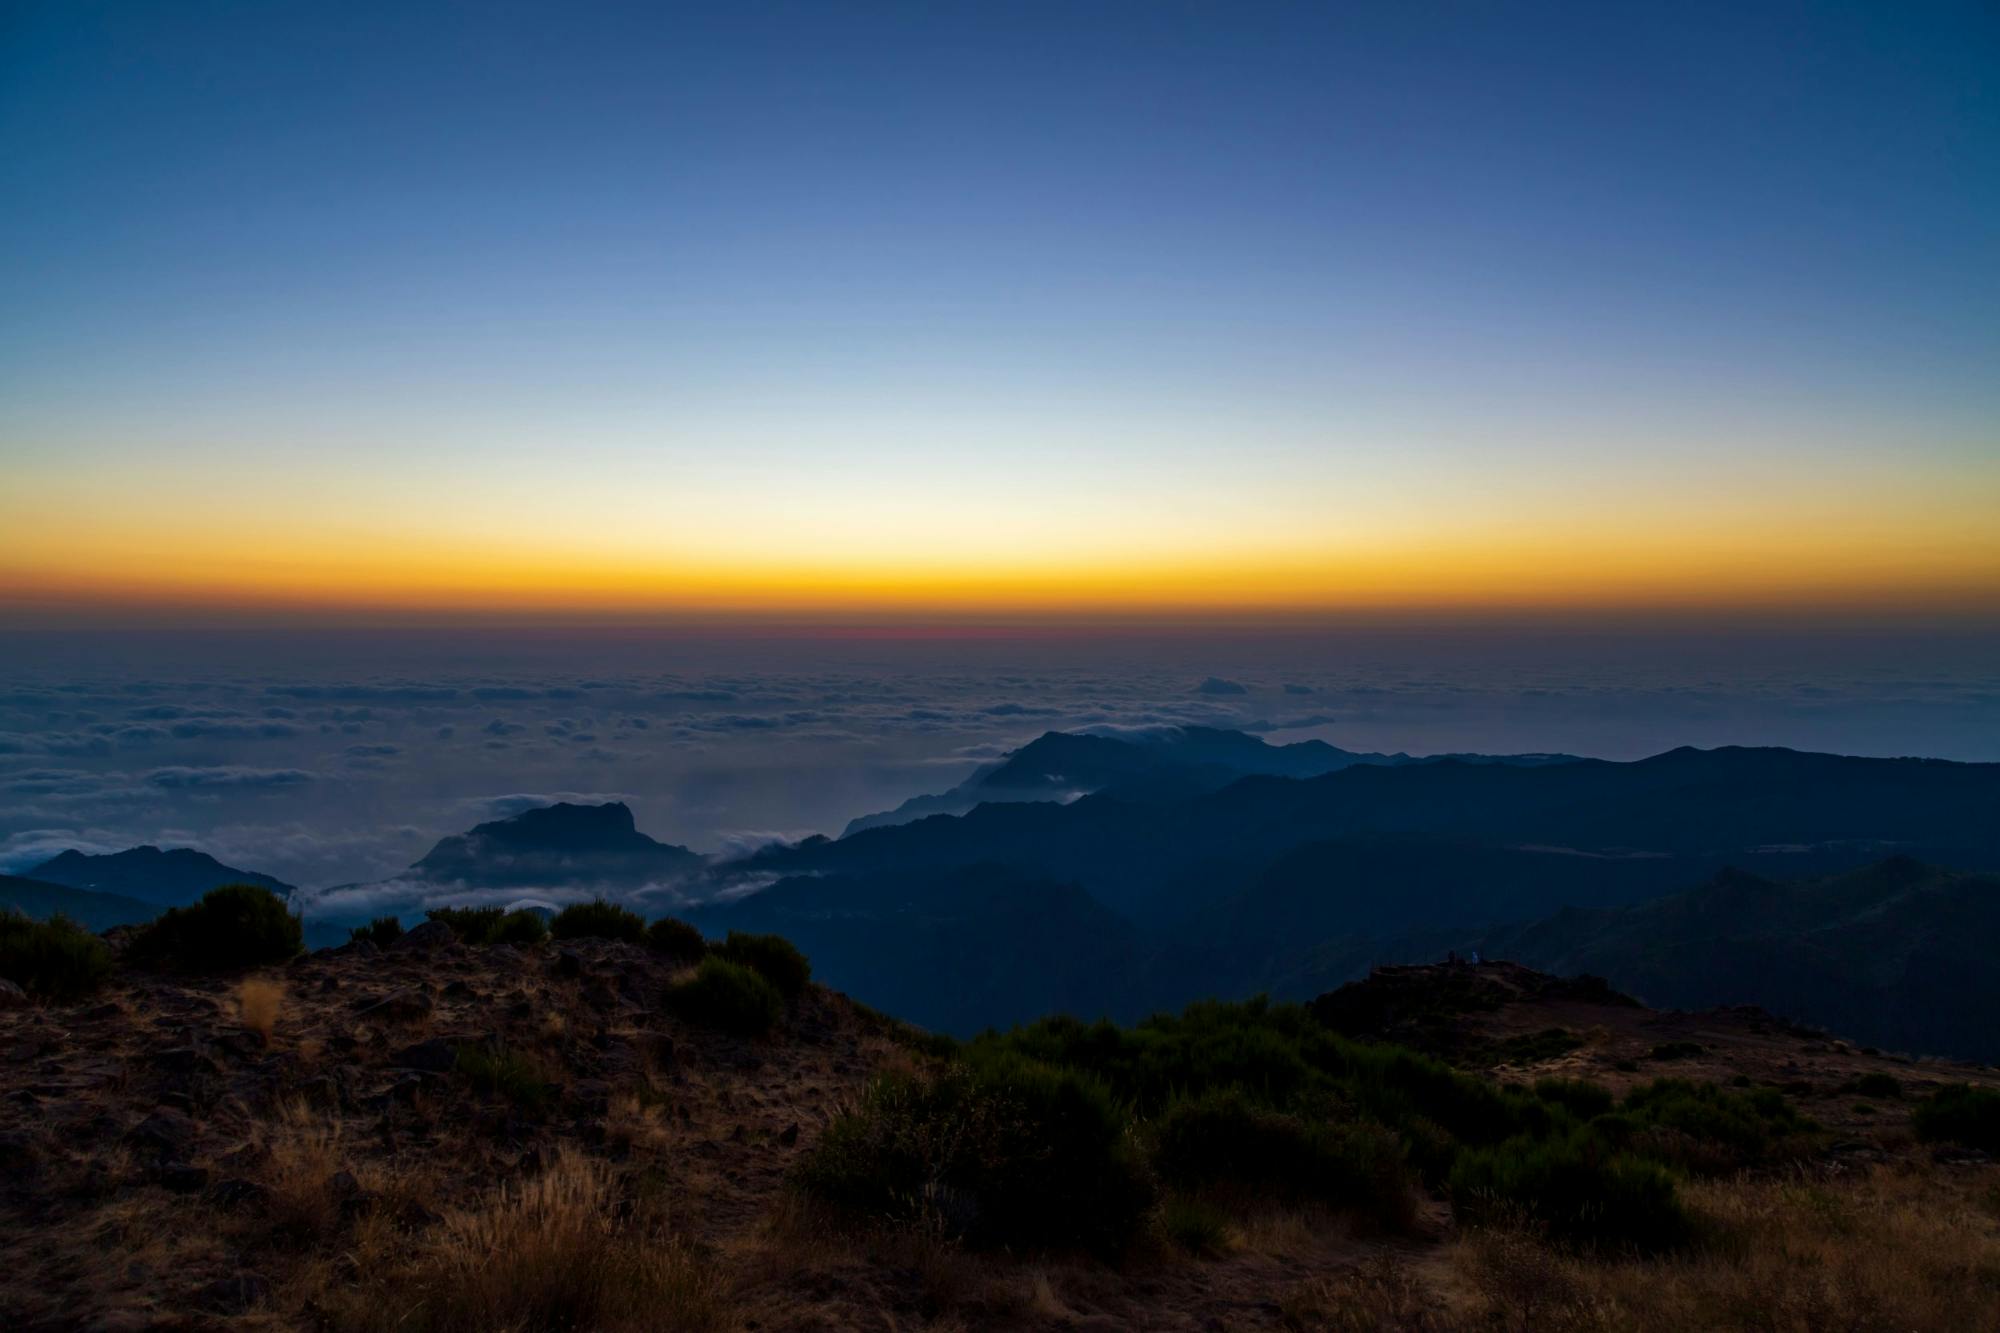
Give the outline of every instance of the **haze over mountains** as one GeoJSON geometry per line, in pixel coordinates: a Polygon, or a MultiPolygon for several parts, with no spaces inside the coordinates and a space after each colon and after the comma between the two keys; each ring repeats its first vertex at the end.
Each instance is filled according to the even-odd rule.
{"type": "MultiPolygon", "coordinates": [[[[2000,765],[1847,757],[1771,749],[1674,750],[1629,764],[1551,755],[1430,757],[1349,752],[1318,742],[1275,746],[1243,733],[1193,728],[1128,736],[1047,733],[940,795],[854,826],[844,837],[777,842],[744,854],[708,857],[642,834],[628,804],[555,802],[446,836],[398,877],[298,896],[321,931],[441,902],[562,902],[600,894],[691,919],[708,931],[776,931],[800,943],[831,983],[910,1021],[958,1033],[1062,1011],[1132,1018],[1208,995],[1312,996],[1382,961],[1482,946],[1558,971],[1597,971],[1655,1003],[1749,1002],[1923,1049],[1984,1056],[1984,1040],[1946,1000],[1984,997],[1976,960],[2000,946],[1991,875],[2000,864],[2000,765]],[[1872,940],[1894,961],[1864,968],[1858,954],[1872,940]],[[1872,1024],[1852,1014],[1865,994],[1881,1002],[1872,1024]],[[1869,976],[1836,1004],[1839,976],[1869,976]]],[[[57,856],[33,874],[82,890],[129,888],[153,865],[152,901],[170,901],[227,868],[197,854],[140,849],[115,857],[57,856]]]]}

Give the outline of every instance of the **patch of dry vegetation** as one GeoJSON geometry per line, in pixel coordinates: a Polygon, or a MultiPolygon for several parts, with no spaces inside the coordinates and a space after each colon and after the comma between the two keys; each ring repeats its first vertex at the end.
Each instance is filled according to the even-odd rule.
{"type": "Polygon", "coordinates": [[[2000,1230],[1980,1202],[2000,1178],[1993,1168],[1965,1175],[1910,1165],[1820,1183],[1806,1178],[1716,1181],[1689,1186],[1689,1205],[1711,1230],[1710,1242],[1687,1256],[1647,1261],[1595,1258],[1559,1252],[1516,1230],[1479,1232],[1453,1247],[1450,1263],[1471,1294],[1472,1324],[1513,1331],[1674,1333],[1690,1328],[1801,1330],[1886,1328],[1940,1330],[2000,1327],[2000,1230]]]}
{"type": "Polygon", "coordinates": [[[239,1016],[244,1027],[257,1033],[267,1045],[271,1044],[275,1028],[283,1008],[285,992],[282,982],[265,977],[249,977],[242,982],[238,991],[239,1016]]]}
{"type": "Polygon", "coordinates": [[[338,1296],[328,1311],[332,1326],[353,1331],[398,1330],[404,1333],[479,1333],[499,1329],[685,1330],[691,1333],[725,1326],[721,1285],[713,1269],[689,1245],[662,1230],[622,1218],[616,1177],[606,1164],[566,1146],[541,1175],[503,1187],[473,1208],[455,1210],[419,1241],[405,1261],[369,1275],[338,1296]]]}

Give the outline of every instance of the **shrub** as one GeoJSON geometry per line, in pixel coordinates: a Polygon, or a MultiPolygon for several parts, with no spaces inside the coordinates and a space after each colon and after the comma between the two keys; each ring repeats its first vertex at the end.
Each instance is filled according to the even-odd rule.
{"type": "Polygon", "coordinates": [[[1473,1223],[1527,1220],[1542,1227],[1558,1242],[1655,1252],[1684,1244],[1690,1236],[1690,1221],[1677,1196],[1672,1178],[1662,1166],[1606,1147],[1591,1134],[1581,1133],[1554,1140],[1513,1139],[1495,1147],[1470,1150],[1459,1157],[1450,1174],[1450,1196],[1459,1216],[1473,1223]]]}
{"type": "Polygon", "coordinates": [[[486,942],[490,944],[530,945],[539,944],[549,937],[551,927],[540,912],[523,908],[508,912],[496,922],[486,942]]]}
{"type": "Polygon", "coordinates": [[[500,1096],[524,1110],[534,1112],[546,1108],[555,1094],[539,1064],[524,1054],[506,1047],[466,1044],[457,1047],[454,1069],[476,1092],[500,1096]]]}
{"type": "Polygon", "coordinates": [[[833,1122],[799,1170],[798,1181],[809,1192],[842,1210],[888,1220],[918,1222],[973,1245],[1085,1248],[1118,1252],[1132,1240],[1152,1203],[1152,1187],[1127,1132],[1127,1115],[1101,1080],[1014,1056],[999,1056],[925,1077],[890,1076],[878,1081],[861,1108],[833,1122]]]}
{"type": "Polygon", "coordinates": [[[1152,1163],[1162,1180],[1181,1187],[1246,1187],[1255,1194],[1314,1199],[1363,1213],[1390,1227],[1406,1227],[1414,1216],[1414,1200],[1399,1139],[1374,1125],[1342,1125],[1257,1107],[1238,1089],[1225,1089],[1174,1103],[1152,1127],[1152,1163]]]}
{"type": "Polygon", "coordinates": [[[1697,1057],[1706,1053],[1706,1047],[1699,1043],[1684,1040],[1659,1044],[1654,1046],[1649,1053],[1648,1059],[1663,1061],[1697,1057]]]}
{"type": "Polygon", "coordinates": [[[651,923],[647,930],[647,942],[654,949],[671,957],[692,960],[701,958],[707,952],[707,945],[700,931],[689,923],[670,917],[664,917],[651,923]]]}
{"type": "Polygon", "coordinates": [[[441,922],[451,928],[461,943],[476,946],[487,944],[504,914],[500,907],[443,907],[430,909],[426,914],[428,920],[441,922]]]}
{"type": "Polygon", "coordinates": [[[442,922],[451,927],[460,942],[474,947],[502,944],[526,945],[539,943],[548,937],[549,927],[540,912],[525,908],[506,911],[498,907],[446,907],[427,911],[427,919],[442,922]]]}
{"type": "Polygon", "coordinates": [[[644,940],[646,925],[642,917],[627,909],[599,898],[587,903],[573,904],[563,909],[550,923],[550,933],[559,940],[593,937],[638,943],[644,940]]]}
{"type": "Polygon", "coordinates": [[[1229,1233],[1229,1219],[1222,1210],[1206,1200],[1188,1197],[1174,1197],[1162,1207],[1161,1228],[1167,1239],[1176,1246],[1195,1256],[1219,1253],[1226,1245],[1229,1233]]]}
{"type": "Polygon", "coordinates": [[[379,948],[387,947],[403,934],[403,928],[399,918],[392,915],[374,918],[367,926],[351,928],[350,933],[350,942],[367,941],[379,948]]]}
{"type": "Polygon", "coordinates": [[[694,976],[671,986],[666,993],[669,1006],[684,1017],[742,1037],[762,1034],[775,1027],[783,1015],[784,1001],[777,989],[757,971],[713,954],[703,959],[694,976]]]}
{"type": "Polygon", "coordinates": [[[788,940],[773,934],[752,934],[730,931],[720,951],[724,957],[754,969],[775,987],[787,1002],[795,1001],[808,983],[811,971],[809,959],[788,940]]]}
{"type": "Polygon", "coordinates": [[[1720,1173],[1754,1165],[1768,1157],[1780,1139],[1812,1127],[1773,1089],[1744,1094],[1729,1091],[1716,1085],[1662,1078],[1629,1093],[1621,1110],[1634,1126],[1633,1146],[1648,1155],[1695,1172],[1720,1173]]]}
{"type": "Polygon", "coordinates": [[[1872,1072],[1850,1081],[1842,1090],[1865,1096],[1888,1100],[1900,1099],[1903,1095],[1902,1081],[1892,1075],[1882,1072],[1872,1072]]]}
{"type": "Polygon", "coordinates": [[[1917,1106],[1912,1116],[1912,1124],[1919,1137],[1927,1141],[1948,1141],[1991,1153],[2000,1153],[2000,1089],[1957,1085],[1942,1088],[1931,1098],[1917,1106]]]}
{"type": "Polygon", "coordinates": [[[18,985],[29,995],[48,1000],[71,1000],[95,991],[109,975],[112,965],[110,950],[103,940],[68,918],[57,914],[46,921],[34,921],[14,911],[0,913],[0,976],[18,985]]]}
{"type": "Polygon", "coordinates": [[[303,951],[302,924],[276,895],[261,887],[245,884],[217,887],[192,906],[170,909],[135,938],[127,956],[133,964],[194,972],[232,971],[283,961],[303,951]]]}
{"type": "Polygon", "coordinates": [[[1611,1092],[1603,1086],[1586,1080],[1546,1078],[1534,1083],[1534,1094],[1542,1100],[1560,1106],[1579,1119],[1586,1120],[1611,1111],[1615,1100],[1611,1092]]]}

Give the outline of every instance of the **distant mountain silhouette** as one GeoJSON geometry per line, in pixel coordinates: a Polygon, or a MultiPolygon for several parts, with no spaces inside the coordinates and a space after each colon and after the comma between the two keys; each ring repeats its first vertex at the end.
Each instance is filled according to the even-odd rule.
{"type": "MultiPolygon", "coordinates": [[[[1491,929],[1573,908],[1619,909],[1705,881],[1730,864],[1751,866],[1762,879],[1818,878],[1859,868],[1896,851],[1973,870],[2000,870],[2000,765],[1847,757],[1772,749],[1677,750],[1636,762],[1482,763],[1460,759],[1349,763],[1316,776],[1197,777],[1187,792],[1132,755],[1123,740],[1049,736],[1009,758],[1011,784],[1086,772],[1103,787],[1068,802],[983,802],[968,811],[773,848],[712,868],[714,883],[744,891],[777,879],[786,895],[762,907],[755,892],[716,912],[716,922],[782,910],[788,932],[875,932],[873,949],[853,948],[867,976],[840,976],[857,995],[898,993],[903,1011],[952,1012],[965,1026],[1032,1018],[1048,993],[1099,997],[1103,1011],[1125,1019],[1208,995],[1274,994],[1306,999],[1420,943],[1442,950],[1491,929]],[[949,887],[976,870],[984,883],[1059,884],[1068,896],[1044,935],[1067,935],[1077,918],[1119,923],[1100,956],[1068,938],[1041,961],[1040,990],[986,991],[983,1010],[954,994],[957,977],[938,957],[975,957],[982,938],[1006,928],[961,908],[949,887]],[[924,935],[883,927],[887,899],[920,904],[927,884],[941,886],[924,935]]],[[[1610,969],[1538,955],[1523,960],[1565,971],[1610,969]]],[[[1658,1002],[1642,985],[1613,979],[1658,1002]]]]}
{"type": "MultiPolygon", "coordinates": [[[[1831,873],[1900,850],[1942,863],[2000,869],[2000,765],[1913,759],[1866,759],[1771,749],[1685,749],[1630,763],[1588,760],[1538,765],[1477,764],[1458,760],[1402,765],[1354,764],[1314,778],[1249,777],[1191,796],[1151,800],[1112,790],[1066,803],[985,803],[961,816],[934,816],[841,838],[768,849],[724,869],[763,875],[896,873],[994,863],[1082,887],[1108,906],[1141,923],[1184,920],[1243,891],[1279,859],[1303,844],[1382,834],[1594,857],[1650,857],[1681,861],[1658,879],[1687,885],[1729,861],[1760,865],[1780,875],[1831,873]]],[[[1391,875],[1341,890],[1395,894],[1400,887],[1391,875]]]]}
{"type": "Polygon", "coordinates": [[[293,887],[273,877],[225,865],[206,853],[184,848],[168,849],[145,845],[115,853],[91,855],[72,849],[26,871],[26,878],[71,888],[123,896],[162,906],[180,906],[196,901],[209,890],[224,884],[243,883],[258,885],[286,897],[293,887]]]}
{"type": "Polygon", "coordinates": [[[1960,873],[1897,856],[1838,876],[1787,883],[1729,869],[1696,889],[1609,911],[1569,908],[1540,921],[1486,933],[1476,943],[1489,956],[1599,975],[1656,1007],[1694,1008],[1746,1002],[1883,1048],[1988,1061],[2000,1060],[2000,875],[1960,873]]]}
{"type": "Polygon", "coordinates": [[[1361,764],[1388,766],[1441,762],[1452,757],[1468,762],[1523,765],[1569,762],[1574,756],[1542,755],[1413,757],[1409,755],[1351,752],[1314,739],[1275,747],[1258,737],[1227,729],[1187,726],[1121,736],[1048,732],[944,793],[911,798],[894,810],[856,818],[847,825],[843,836],[939,814],[963,814],[983,803],[1069,801],[1086,794],[1107,793],[1130,799],[1158,800],[1213,791],[1245,776],[1313,777],[1361,764]]]}
{"type": "Polygon", "coordinates": [[[45,919],[59,913],[94,931],[103,931],[119,925],[143,923],[157,917],[163,909],[159,904],[113,894],[94,892],[21,877],[0,875],[0,912],[16,911],[34,919],[45,919]]]}
{"type": "Polygon", "coordinates": [[[479,824],[467,833],[446,836],[410,869],[424,880],[461,882],[478,887],[525,887],[596,883],[633,889],[654,881],[681,876],[702,866],[704,858],[684,847],[662,843],[636,830],[633,812],[622,802],[593,805],[559,803],[524,811],[508,818],[479,824]]]}

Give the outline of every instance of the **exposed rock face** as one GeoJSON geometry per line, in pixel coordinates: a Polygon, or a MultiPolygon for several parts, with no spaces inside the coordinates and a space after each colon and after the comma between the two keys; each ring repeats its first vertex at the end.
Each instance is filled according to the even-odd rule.
{"type": "Polygon", "coordinates": [[[562,803],[526,811],[509,818],[481,824],[466,833],[445,837],[410,869],[427,880],[487,886],[518,886],[598,882],[644,883],[648,878],[668,878],[686,873],[702,865],[702,858],[684,847],[662,843],[638,831],[631,810],[621,802],[590,806],[562,803]]]}

